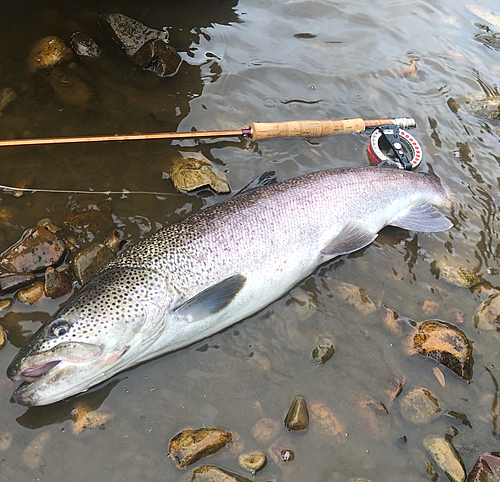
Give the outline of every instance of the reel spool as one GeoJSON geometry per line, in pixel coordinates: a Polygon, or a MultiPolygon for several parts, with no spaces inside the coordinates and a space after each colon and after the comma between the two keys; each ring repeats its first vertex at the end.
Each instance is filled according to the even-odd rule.
{"type": "Polygon", "coordinates": [[[415,170],[421,162],[422,158],[422,150],[417,140],[406,131],[394,125],[384,125],[376,128],[372,133],[367,148],[367,153],[370,164],[375,165],[382,165],[396,167],[407,170],[415,170]]]}

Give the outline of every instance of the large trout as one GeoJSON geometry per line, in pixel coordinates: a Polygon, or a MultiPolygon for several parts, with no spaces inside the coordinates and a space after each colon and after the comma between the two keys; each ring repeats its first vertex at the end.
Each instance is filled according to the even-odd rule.
{"type": "Polygon", "coordinates": [[[27,381],[16,390],[17,402],[26,405],[47,405],[83,391],[136,364],[187,345],[217,332],[257,312],[284,294],[321,264],[335,257],[361,249],[371,243],[384,226],[389,225],[416,231],[444,231],[453,225],[433,206],[446,200],[446,192],[436,176],[385,168],[363,167],[322,171],[244,192],[161,229],[122,253],[102,269],[50,319],[43,325],[21,349],[8,368],[7,375],[14,380],[27,381]]]}

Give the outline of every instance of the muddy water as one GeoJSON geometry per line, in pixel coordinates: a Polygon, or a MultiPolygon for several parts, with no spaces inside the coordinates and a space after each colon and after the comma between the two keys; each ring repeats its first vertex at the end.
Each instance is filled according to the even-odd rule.
{"type": "MultiPolygon", "coordinates": [[[[209,339],[116,376],[92,392],[48,407],[25,409],[10,399],[14,384],[3,375],[0,379],[0,417],[3,429],[12,434],[12,444],[1,453],[0,479],[12,481],[173,481],[183,476],[166,456],[169,438],[185,427],[215,426],[238,432],[241,443],[212,457],[209,462],[243,474],[237,463],[238,450],[272,452],[270,446],[294,450],[295,460],[282,465],[272,460],[256,480],[310,481],[346,481],[357,476],[376,481],[430,481],[422,441],[427,434],[454,435],[453,442],[469,469],[480,451],[498,451],[499,442],[492,410],[495,394],[492,376],[498,377],[498,333],[475,330],[471,318],[485,295],[451,285],[435,275],[432,262],[443,259],[475,271],[494,285],[500,285],[498,257],[498,210],[494,201],[499,182],[499,128],[464,113],[454,113],[448,106],[449,99],[482,92],[481,85],[494,86],[500,73],[500,53],[471,40],[478,31],[473,22],[486,22],[469,11],[464,1],[256,1],[187,2],[146,2],[25,2],[2,7],[0,22],[0,88],[13,87],[19,98],[0,116],[0,137],[82,135],[246,127],[252,121],[362,117],[414,116],[419,126],[412,132],[421,143],[425,154],[422,170],[433,170],[442,177],[453,197],[453,208],[447,213],[456,225],[450,232],[424,235],[389,229],[369,248],[325,265],[281,299],[253,317],[209,339]],[[66,42],[77,29],[94,37],[103,47],[113,67],[104,71],[77,64],[95,90],[96,102],[86,110],[61,105],[44,79],[26,74],[25,63],[30,47],[44,35],[60,35],[66,42]],[[433,374],[434,361],[406,355],[401,342],[413,329],[405,324],[401,336],[390,333],[382,324],[383,304],[418,322],[427,318],[422,309],[426,300],[439,304],[436,317],[456,324],[452,309],[463,311],[461,328],[474,343],[474,377],[468,384],[443,367],[444,388],[433,374]],[[112,42],[96,26],[97,14],[120,11],[156,28],[166,27],[184,62],[175,77],[164,79],[136,71],[112,42]],[[339,434],[313,420],[307,433],[287,433],[284,428],[266,443],[255,439],[250,429],[263,417],[282,420],[292,399],[298,395],[327,407],[338,420],[339,434]],[[406,377],[403,394],[420,385],[432,391],[447,409],[467,415],[471,427],[445,415],[428,424],[414,426],[400,415],[400,397],[391,403],[384,391],[393,375],[406,377]],[[77,402],[112,416],[103,426],[74,435],[71,414],[77,402]],[[333,295],[340,281],[360,286],[378,308],[367,315],[333,295]],[[337,351],[326,365],[319,368],[310,356],[318,335],[334,337],[337,351]],[[359,406],[367,396],[385,403],[389,416],[371,419],[359,406]],[[418,74],[407,78],[398,73],[414,58],[418,74]]],[[[273,169],[283,179],[324,168],[364,165],[365,135],[346,136],[309,141],[301,139],[265,141],[254,144],[243,140],[128,143],[0,149],[0,183],[50,189],[162,191],[167,195],[108,195],[99,200],[111,208],[116,223],[135,241],[153,230],[223,198],[204,190],[191,195],[179,195],[162,175],[177,156],[200,152],[225,172],[234,191],[262,172],[273,169]]],[[[46,216],[61,225],[71,204],[83,195],[34,193],[17,198],[1,193],[1,208],[12,217],[2,223],[1,250],[15,242],[24,230],[46,216]]],[[[10,340],[0,354],[2,373],[19,346],[57,309],[62,300],[43,300],[30,308],[16,302],[2,319],[10,340]]],[[[500,13],[497,4],[484,0],[475,4],[500,13]]],[[[437,468],[437,481],[447,479],[437,468]]]]}

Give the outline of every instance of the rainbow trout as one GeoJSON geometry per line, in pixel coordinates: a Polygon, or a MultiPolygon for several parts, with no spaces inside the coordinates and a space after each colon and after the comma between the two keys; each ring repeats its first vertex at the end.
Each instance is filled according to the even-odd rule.
{"type": "Polygon", "coordinates": [[[49,320],[42,326],[20,350],[8,367],[7,374],[12,380],[25,381],[16,391],[17,401],[24,405],[46,405],[84,391],[123,370],[211,335],[257,312],[284,294],[321,264],[337,256],[353,252],[370,244],[385,225],[416,231],[444,231],[453,225],[434,207],[447,199],[446,191],[436,176],[386,168],[362,167],[326,170],[243,192],[158,231],[123,252],[103,268],[49,320]]]}

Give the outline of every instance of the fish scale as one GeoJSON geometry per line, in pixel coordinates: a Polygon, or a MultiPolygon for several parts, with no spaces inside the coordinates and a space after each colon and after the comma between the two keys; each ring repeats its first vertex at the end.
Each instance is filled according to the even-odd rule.
{"type": "Polygon", "coordinates": [[[443,231],[452,225],[433,205],[444,201],[447,194],[436,176],[391,169],[365,167],[322,171],[244,192],[161,229],[120,254],[103,268],[23,346],[8,368],[8,377],[31,382],[16,391],[17,401],[27,405],[44,405],[83,391],[125,369],[164,353],[180,348],[212,334],[256,312],[281,296],[323,262],[365,247],[375,239],[379,230],[388,224],[418,231],[443,231]]]}

